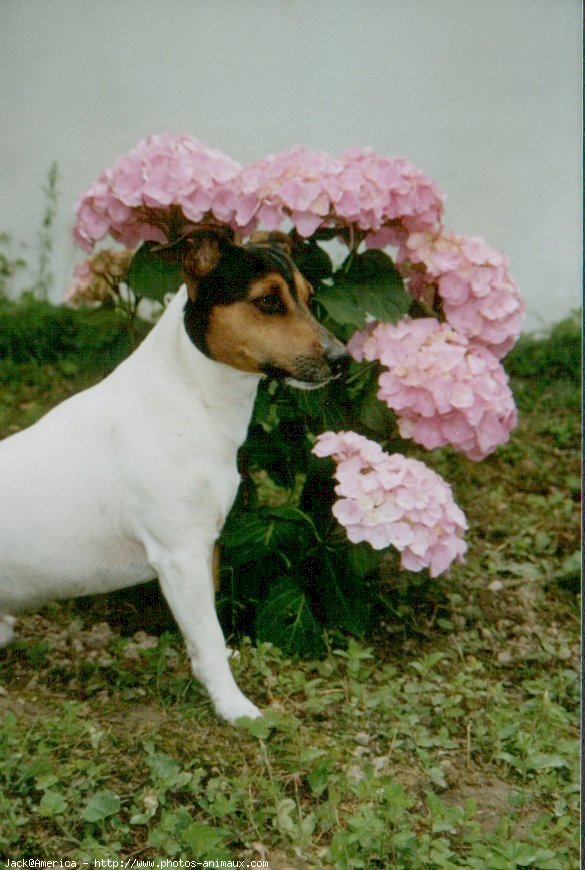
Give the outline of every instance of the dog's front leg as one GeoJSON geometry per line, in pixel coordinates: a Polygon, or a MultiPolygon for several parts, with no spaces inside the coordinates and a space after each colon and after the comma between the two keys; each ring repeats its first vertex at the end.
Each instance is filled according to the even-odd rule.
{"type": "Polygon", "coordinates": [[[211,571],[212,553],[204,548],[198,549],[193,548],[186,552],[156,558],[151,561],[158,574],[162,590],[184,637],[194,674],[208,691],[218,716],[230,722],[244,716],[255,718],[261,715],[259,709],[245,697],[238,687],[230,670],[224,637],[216,615],[211,571]]]}

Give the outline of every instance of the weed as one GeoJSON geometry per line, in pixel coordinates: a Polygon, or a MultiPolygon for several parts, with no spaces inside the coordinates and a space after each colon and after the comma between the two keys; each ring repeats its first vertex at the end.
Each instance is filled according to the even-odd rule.
{"type": "Polygon", "coordinates": [[[48,170],[46,186],[42,188],[46,203],[40,231],[38,235],[38,268],[32,291],[34,295],[41,299],[47,299],[53,283],[53,275],[50,268],[50,264],[53,245],[53,233],[54,223],[57,211],[59,171],[57,162],[53,161],[48,170]]]}

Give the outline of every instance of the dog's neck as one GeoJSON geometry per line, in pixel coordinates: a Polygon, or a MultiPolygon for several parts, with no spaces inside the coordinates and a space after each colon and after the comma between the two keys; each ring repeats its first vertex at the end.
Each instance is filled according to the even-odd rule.
{"type": "Polygon", "coordinates": [[[245,440],[261,375],[241,371],[209,358],[198,349],[188,335],[184,323],[184,310],[186,302],[186,291],[183,286],[170,303],[158,322],[135,353],[127,360],[137,367],[143,384],[148,390],[161,391],[170,396],[174,405],[180,402],[181,408],[175,408],[175,413],[200,415],[206,413],[213,417],[217,427],[239,444],[245,440]],[[148,348],[148,352],[141,353],[141,347],[148,348]]]}

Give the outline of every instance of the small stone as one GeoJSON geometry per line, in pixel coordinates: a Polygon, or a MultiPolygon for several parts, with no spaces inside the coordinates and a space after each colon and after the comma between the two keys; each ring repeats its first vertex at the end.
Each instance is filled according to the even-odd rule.
{"type": "Polygon", "coordinates": [[[363,780],[365,777],[364,771],[356,765],[349,767],[346,771],[346,775],[349,780],[354,783],[357,783],[363,780]]]}
{"type": "Polygon", "coordinates": [[[389,767],[389,758],[388,754],[383,756],[377,756],[371,759],[372,766],[373,766],[376,773],[380,774],[389,767]]]}
{"type": "Polygon", "coordinates": [[[354,741],[360,745],[365,747],[369,746],[371,739],[369,735],[364,732],[357,732],[354,736],[354,741]]]}
{"type": "Polygon", "coordinates": [[[367,747],[358,745],[352,751],[352,756],[360,758],[368,755],[369,751],[367,747]]]}
{"type": "Polygon", "coordinates": [[[155,811],[158,807],[159,803],[158,798],[154,791],[150,790],[143,793],[143,801],[146,811],[155,811]]]}
{"type": "Polygon", "coordinates": [[[108,645],[113,636],[113,633],[108,623],[103,622],[93,626],[91,632],[85,639],[85,644],[88,649],[95,650],[100,649],[108,645]]]}
{"type": "Polygon", "coordinates": [[[502,591],[504,588],[504,584],[501,580],[497,579],[489,584],[487,588],[494,593],[502,591]]]}
{"type": "Polygon", "coordinates": [[[138,631],[133,636],[132,640],[136,648],[141,649],[150,649],[158,647],[158,637],[150,635],[143,631],[138,631]]]}

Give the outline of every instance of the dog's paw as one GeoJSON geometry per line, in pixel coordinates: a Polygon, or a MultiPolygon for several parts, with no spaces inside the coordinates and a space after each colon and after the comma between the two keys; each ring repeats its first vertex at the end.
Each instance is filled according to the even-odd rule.
{"type": "Polygon", "coordinates": [[[218,716],[228,722],[234,724],[236,720],[245,717],[256,719],[262,715],[260,710],[250,701],[243,695],[215,701],[215,709],[218,716]]]}
{"type": "Polygon", "coordinates": [[[8,615],[0,616],[0,648],[9,644],[13,638],[14,632],[14,627],[16,620],[14,617],[8,615]]]}

